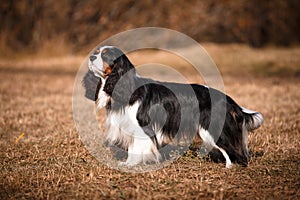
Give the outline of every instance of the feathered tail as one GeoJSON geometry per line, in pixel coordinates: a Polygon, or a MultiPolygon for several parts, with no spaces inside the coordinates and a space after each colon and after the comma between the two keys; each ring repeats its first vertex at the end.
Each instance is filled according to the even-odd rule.
{"type": "Polygon", "coordinates": [[[245,124],[246,128],[248,131],[252,131],[258,128],[263,124],[264,120],[262,114],[259,112],[254,111],[246,109],[247,108],[242,108],[242,112],[244,113],[245,120],[245,124]]]}

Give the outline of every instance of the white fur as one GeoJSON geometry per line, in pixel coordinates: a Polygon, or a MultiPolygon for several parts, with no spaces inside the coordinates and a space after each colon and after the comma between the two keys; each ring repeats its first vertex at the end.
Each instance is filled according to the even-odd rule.
{"type": "Polygon", "coordinates": [[[231,168],[232,167],[232,163],[228,155],[225,150],[221,148],[216,145],[214,147],[221,151],[221,152],[225,158],[226,160],[226,168],[231,168]]]}
{"type": "Polygon", "coordinates": [[[150,137],[145,138],[135,137],[134,138],[133,142],[130,146],[129,144],[128,153],[128,157],[125,163],[128,166],[136,165],[141,163],[145,164],[148,162],[154,162],[158,163],[160,159],[160,155],[157,149],[154,145],[150,137]]]}
{"type": "Polygon", "coordinates": [[[130,166],[135,165],[141,163],[146,163],[149,161],[159,162],[160,156],[156,146],[152,141],[150,137],[146,135],[141,127],[140,127],[136,118],[138,108],[141,103],[137,102],[131,106],[127,106],[122,112],[112,112],[108,114],[106,122],[108,126],[107,138],[106,139],[114,144],[114,141],[121,140],[125,147],[128,146],[128,157],[125,163],[121,163],[122,165],[126,165],[130,166]]]}
{"type": "Polygon", "coordinates": [[[161,145],[163,144],[164,140],[164,136],[161,130],[156,131],[154,128],[156,136],[158,144],[161,145]]]}
{"type": "Polygon", "coordinates": [[[242,107],[241,107],[243,112],[246,113],[250,114],[254,114],[258,112],[242,107]]]}
{"type": "Polygon", "coordinates": [[[212,148],[213,147],[218,149],[223,155],[226,161],[226,168],[230,168],[232,167],[232,163],[228,155],[225,150],[220,147],[216,145],[216,143],[210,133],[206,130],[201,127],[199,127],[199,134],[203,141],[205,146],[212,148]]]}
{"type": "Polygon", "coordinates": [[[97,110],[99,110],[106,106],[109,100],[110,100],[110,96],[103,90],[104,88],[105,83],[105,79],[101,78],[102,82],[101,88],[99,90],[98,95],[98,99],[96,100],[96,104],[97,110]]]}

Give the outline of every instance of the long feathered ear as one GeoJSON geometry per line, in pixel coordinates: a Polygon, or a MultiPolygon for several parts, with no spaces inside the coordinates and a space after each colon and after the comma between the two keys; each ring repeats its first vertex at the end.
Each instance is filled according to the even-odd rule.
{"type": "Polygon", "coordinates": [[[91,100],[96,101],[98,97],[98,93],[102,83],[101,79],[98,77],[96,77],[92,71],[88,70],[88,71],[85,75],[82,81],[82,85],[84,86],[85,90],[85,97],[91,100]]]}
{"type": "Polygon", "coordinates": [[[115,60],[113,65],[112,67],[112,71],[107,79],[106,83],[104,87],[104,91],[109,94],[112,98],[114,100],[117,102],[124,104],[128,103],[130,99],[131,95],[132,95],[136,88],[136,73],[135,69],[133,65],[126,56],[127,55],[123,55],[119,57],[115,60]]]}

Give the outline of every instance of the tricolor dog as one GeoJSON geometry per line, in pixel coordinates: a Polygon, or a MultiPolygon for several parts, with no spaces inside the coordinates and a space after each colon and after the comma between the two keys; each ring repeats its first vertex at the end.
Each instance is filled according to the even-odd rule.
{"type": "Polygon", "coordinates": [[[97,48],[89,58],[89,70],[83,80],[83,84],[86,90],[85,96],[90,99],[96,102],[96,106],[100,109],[105,107],[107,115],[106,121],[107,129],[106,142],[110,145],[115,145],[127,151],[128,155],[127,160],[123,164],[129,166],[151,162],[159,162],[163,159],[160,151],[163,147],[176,139],[180,139],[198,134],[202,138],[204,145],[211,147],[218,151],[222,159],[226,161],[226,167],[230,168],[233,162],[243,165],[247,165],[249,161],[248,140],[248,132],[256,129],[261,126],[263,122],[263,118],[261,113],[246,109],[238,105],[233,99],[219,91],[200,84],[186,84],[166,82],[161,82],[150,79],[143,78],[137,75],[135,68],[126,55],[118,48],[111,46],[104,46],[97,48]]]}

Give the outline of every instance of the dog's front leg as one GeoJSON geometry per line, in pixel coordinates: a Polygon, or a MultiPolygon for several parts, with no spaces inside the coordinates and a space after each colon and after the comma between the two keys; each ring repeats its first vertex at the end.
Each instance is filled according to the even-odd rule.
{"type": "Polygon", "coordinates": [[[132,166],[137,165],[142,163],[145,164],[148,162],[153,162],[158,163],[160,158],[160,155],[151,139],[147,137],[148,138],[139,138],[135,137],[132,144],[129,145],[128,150],[128,156],[126,162],[123,162],[119,164],[121,165],[132,166]]]}

